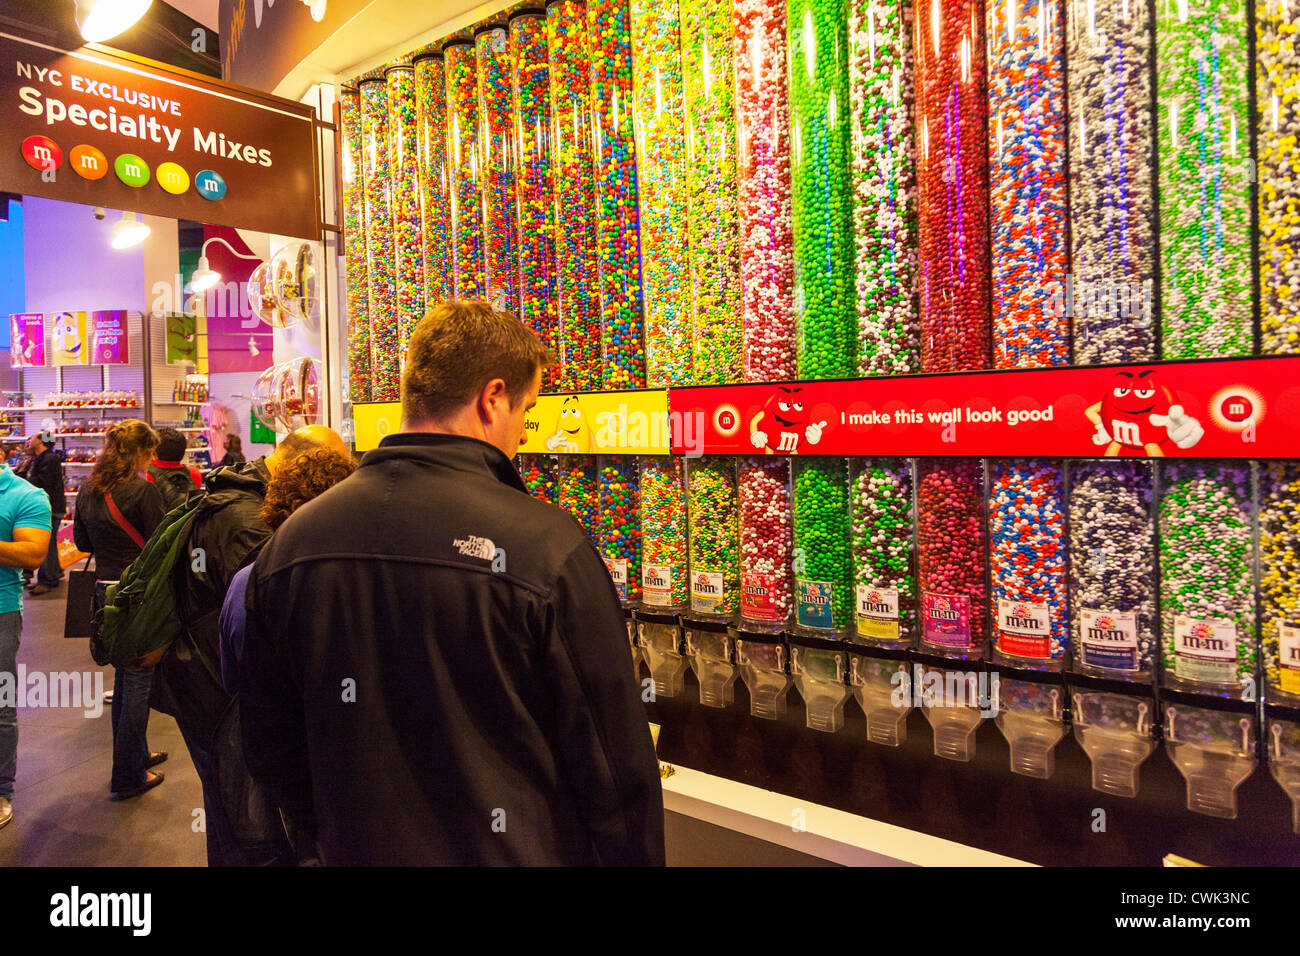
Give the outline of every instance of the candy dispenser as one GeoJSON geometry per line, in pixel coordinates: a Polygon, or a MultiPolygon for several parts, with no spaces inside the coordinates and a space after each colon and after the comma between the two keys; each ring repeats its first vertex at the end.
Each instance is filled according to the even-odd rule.
{"type": "Polygon", "coordinates": [[[643,457],[641,463],[640,512],[642,551],[641,603],[645,608],[666,613],[683,611],[688,601],[687,521],[684,458],[669,456],[643,457]]]}
{"type": "Polygon", "coordinates": [[[421,167],[420,184],[423,215],[424,295],[427,306],[437,305],[451,296],[446,250],[449,239],[448,224],[450,200],[448,192],[448,158],[447,99],[444,63],[441,55],[430,54],[413,59],[415,75],[418,141],[421,167]]]}
{"type": "Polygon", "coordinates": [[[1300,462],[1261,462],[1259,516],[1261,642],[1263,651],[1267,699],[1300,706],[1300,462]]]}
{"type": "Polygon", "coordinates": [[[399,356],[403,363],[409,336],[425,312],[423,233],[420,190],[420,174],[415,73],[410,65],[398,65],[385,70],[389,135],[388,144],[393,220],[399,356]]]}
{"type": "Polygon", "coordinates": [[[687,207],[686,129],[679,34],[680,18],[677,0],[632,0],[633,66],[639,188],[641,262],[645,312],[646,376],[649,387],[690,384],[692,377],[691,309],[688,295],[690,267],[687,207]]]}
{"type": "Polygon", "coordinates": [[[637,612],[636,623],[638,637],[643,657],[651,674],[653,685],[653,697],[675,697],[681,693],[684,685],[684,675],[691,662],[682,652],[683,630],[675,616],[652,613],[637,612]]]}
{"type": "Polygon", "coordinates": [[[913,491],[911,461],[901,458],[857,459],[850,460],[852,541],[856,606],[855,640],[881,647],[911,647],[917,634],[917,585],[915,565],[913,491]]]}
{"type": "Polygon", "coordinates": [[[373,379],[372,401],[394,401],[399,398],[400,362],[397,290],[393,234],[392,173],[389,149],[389,127],[385,81],[379,79],[368,79],[360,84],[362,116],[362,176],[364,187],[364,217],[366,237],[367,312],[370,322],[371,368],[373,379]]]}
{"type": "Polygon", "coordinates": [[[448,148],[448,177],[450,197],[450,235],[449,290],[456,298],[468,300],[483,299],[488,294],[485,231],[481,186],[483,178],[480,154],[480,124],[476,56],[474,43],[464,40],[456,40],[445,45],[443,50],[447,98],[448,148]]]}
{"type": "Polygon", "coordinates": [[[370,402],[372,387],[370,332],[368,308],[368,282],[366,265],[365,194],[362,170],[363,156],[363,133],[359,89],[345,86],[340,89],[341,157],[341,176],[343,187],[344,240],[346,255],[346,304],[348,323],[348,354],[347,365],[348,399],[353,402],[370,402]]]}
{"type": "Polygon", "coordinates": [[[691,668],[700,686],[700,703],[704,706],[719,708],[730,706],[734,701],[734,684],[739,672],[732,663],[733,640],[725,625],[717,622],[705,622],[691,621],[684,628],[686,649],[691,668]]]}
{"type": "Polygon", "coordinates": [[[735,103],[737,142],[738,231],[744,347],[744,378],[748,381],[778,381],[797,377],[793,292],[794,280],[790,157],[790,117],[784,4],[758,0],[733,0],[733,43],[736,86],[735,103]]]}
{"type": "Polygon", "coordinates": [[[1256,653],[1253,568],[1254,560],[1250,463],[1163,462],[1160,469],[1159,542],[1162,605],[1163,684],[1167,687],[1227,697],[1254,696],[1256,653]]]}
{"type": "Polygon", "coordinates": [[[805,702],[806,726],[811,729],[833,733],[842,729],[844,721],[844,704],[851,691],[846,683],[848,668],[848,652],[845,644],[822,639],[795,636],[790,639],[790,669],[792,680],[805,702]]]}
{"type": "Polygon", "coordinates": [[[557,504],[559,499],[559,459],[555,456],[536,454],[518,454],[516,458],[516,465],[521,478],[531,495],[548,503],[557,504]]]}
{"type": "Polygon", "coordinates": [[[738,490],[740,513],[740,540],[741,627],[747,630],[780,631],[789,620],[793,606],[793,509],[789,457],[744,457],[739,461],[738,490]]]}
{"type": "Polygon", "coordinates": [[[1069,135],[1071,275],[1051,307],[1072,318],[1074,361],[1077,365],[1149,361],[1155,357],[1154,311],[1155,225],[1153,166],[1151,60],[1154,55],[1151,33],[1152,0],[1068,0],[1066,47],[1069,135]]]}
{"type": "Polygon", "coordinates": [[[640,530],[639,492],[640,478],[637,459],[633,456],[615,456],[599,457],[600,524],[599,529],[600,549],[623,606],[628,607],[640,602],[642,578],[642,542],[640,530]]]}
{"type": "MultiPolygon", "coordinates": [[[[518,128],[516,185],[518,218],[519,292],[519,314],[522,321],[552,354],[558,355],[558,303],[551,154],[552,126],[545,20],[543,13],[531,11],[512,16],[508,25],[514,109],[518,128]]],[[[560,368],[551,365],[543,373],[543,391],[554,391],[560,368]]]]}
{"type": "Polygon", "coordinates": [[[558,505],[574,517],[591,538],[597,549],[601,551],[600,526],[600,494],[595,456],[586,455],[566,455],[559,458],[558,505]]]}
{"type": "Polygon", "coordinates": [[[1270,717],[1267,724],[1266,742],[1270,772],[1289,797],[1292,805],[1292,831],[1300,835],[1300,723],[1270,717]]]}
{"type": "Polygon", "coordinates": [[[479,177],[483,202],[484,256],[487,299],[505,310],[518,314],[520,304],[519,245],[515,176],[517,142],[513,109],[512,76],[506,29],[501,26],[489,26],[476,31],[474,43],[480,129],[479,148],[479,177]]]}
{"type": "Polygon", "coordinates": [[[791,162],[795,285],[794,294],[798,378],[821,379],[851,376],[856,368],[855,331],[853,222],[852,217],[853,189],[850,143],[847,0],[787,0],[790,78],[791,162]]]}
{"type": "Polygon", "coordinates": [[[918,267],[912,26],[913,0],[850,0],[850,89],[853,124],[854,229],[857,270],[857,372],[862,375],[888,375],[919,371],[918,267]]]}
{"type": "Polygon", "coordinates": [[[1076,462],[1070,466],[1068,504],[1071,636],[1074,647],[1073,670],[1079,674],[1149,683],[1153,680],[1156,648],[1155,525],[1153,514],[1153,467],[1149,461],[1129,459],[1100,459],[1076,462]]]}
{"type": "Polygon", "coordinates": [[[1007,740],[1010,751],[1011,772],[1042,779],[1052,777],[1055,768],[1054,747],[1065,733],[1066,727],[1063,717],[1064,703],[1064,686],[1001,678],[998,689],[998,712],[994,722],[1007,740]]]}
{"type": "Polygon", "coordinates": [[[739,610],[740,600],[739,571],[739,514],[736,461],[726,457],[691,459],[687,465],[689,548],[690,615],[707,619],[731,621],[739,610]]]}
{"type": "Polygon", "coordinates": [[[587,0],[587,26],[589,42],[595,196],[596,201],[603,388],[610,389],[645,387],[645,374],[635,145],[633,113],[630,0],[587,0]]]}
{"type": "Polygon", "coordinates": [[[791,682],[786,670],[786,649],[779,636],[760,636],[748,633],[734,632],[737,668],[749,692],[751,716],[773,720],[783,718],[787,707],[786,695],[791,682]]]}
{"type": "Polygon", "coordinates": [[[990,353],[990,311],[987,163],[988,159],[984,0],[920,0],[916,8],[916,102],[918,137],[917,166],[919,209],[921,360],[924,372],[939,372],[988,368],[990,353]]]}
{"type": "Polygon", "coordinates": [[[867,737],[870,742],[885,746],[898,747],[907,739],[906,718],[913,708],[912,679],[906,660],[902,658],[880,658],[866,655],[863,648],[850,644],[846,646],[850,654],[849,682],[856,699],[866,717],[867,737]]]}
{"type": "Polygon", "coordinates": [[[993,269],[992,327],[994,364],[1000,368],[1061,365],[1069,363],[1069,318],[1058,302],[1068,268],[1066,205],[1065,82],[1062,0],[989,3],[989,152],[990,240],[993,269]]]}
{"type": "Polygon", "coordinates": [[[848,460],[840,457],[799,457],[793,463],[794,563],[796,602],[795,630],[800,633],[829,637],[843,637],[851,630],[855,606],[848,460]]]}
{"type": "Polygon", "coordinates": [[[963,762],[971,760],[975,751],[975,734],[984,719],[998,714],[997,692],[993,683],[998,677],[983,671],[958,671],[935,667],[917,667],[921,674],[920,696],[923,714],[932,727],[934,755],[946,759],[963,762]]]}
{"type": "Polygon", "coordinates": [[[953,658],[978,659],[982,656],[987,637],[988,615],[986,584],[986,540],[984,472],[981,460],[966,458],[925,458],[917,461],[918,570],[920,590],[921,650],[953,658]]]}
{"type": "Polygon", "coordinates": [[[554,189],[560,368],[560,388],[564,390],[594,390],[601,386],[600,314],[597,285],[595,204],[591,128],[590,62],[587,47],[585,8],[580,0],[554,0],[546,6],[546,21],[551,105],[553,113],[552,170],[554,189]]]}
{"type": "Polygon", "coordinates": [[[1138,791],[1138,771],[1142,762],[1155,750],[1154,725],[1154,702],[1147,698],[1109,693],[1073,693],[1072,720],[1075,737],[1091,761],[1093,789],[1116,796],[1135,797],[1138,791]]]}
{"type": "Polygon", "coordinates": [[[1189,359],[1253,353],[1253,282],[1251,225],[1251,183],[1255,176],[1250,147],[1247,0],[1156,0],[1158,136],[1161,273],[1162,358],[1189,359]]]}
{"type": "Polygon", "coordinates": [[[1300,20],[1300,7],[1287,0],[1259,0],[1254,7],[1255,23],[1256,95],[1259,113],[1256,133],[1259,185],[1259,235],[1261,352],[1267,354],[1300,352],[1300,258],[1293,250],[1292,224],[1300,217],[1300,193],[1293,188],[1293,171],[1300,160],[1300,113],[1283,107],[1300,95],[1300,64],[1294,57],[1294,40],[1300,20]]]}
{"type": "Polygon", "coordinates": [[[1171,760],[1183,775],[1187,785],[1187,809],[1206,815],[1234,820],[1237,815],[1236,789],[1253,772],[1257,761],[1254,729],[1256,720],[1251,715],[1192,707],[1180,704],[1165,706],[1165,747],[1171,760]]]}
{"type": "Polygon", "coordinates": [[[714,384],[740,380],[743,366],[736,179],[736,138],[734,68],[731,45],[731,0],[682,0],[682,66],[688,134],[689,227],[693,313],[694,381],[699,384],[714,384]]]}
{"type": "Polygon", "coordinates": [[[1061,464],[1056,460],[1027,458],[990,460],[989,494],[991,611],[994,616],[993,660],[1008,666],[1058,671],[1068,664],[1070,646],[1066,570],[1064,483],[1061,464]]]}

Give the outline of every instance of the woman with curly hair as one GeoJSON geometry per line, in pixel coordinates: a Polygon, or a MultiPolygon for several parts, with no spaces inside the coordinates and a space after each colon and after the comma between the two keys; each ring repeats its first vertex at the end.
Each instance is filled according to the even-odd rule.
{"type": "MultiPolygon", "coordinates": [[[[118,581],[126,567],[134,561],[166,513],[160,491],[143,476],[160,441],[156,433],[144,420],[128,419],[113,424],[106,433],[104,447],[84,488],[79,492],[74,517],[74,539],[78,550],[95,555],[96,606],[102,606],[106,584],[118,581]]],[[[116,668],[111,712],[114,746],[110,789],[117,800],[135,797],[163,782],[163,775],[148,770],[166,759],[167,753],[150,753],[147,740],[153,667],[130,666],[116,668]]]]}

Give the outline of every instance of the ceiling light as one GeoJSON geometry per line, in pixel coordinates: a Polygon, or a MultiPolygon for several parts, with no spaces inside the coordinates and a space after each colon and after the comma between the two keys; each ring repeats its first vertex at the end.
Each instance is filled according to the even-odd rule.
{"type": "Polygon", "coordinates": [[[84,39],[88,42],[103,42],[116,36],[133,26],[150,8],[152,0],[76,0],[75,19],[84,39]]]}
{"type": "Polygon", "coordinates": [[[122,219],[113,225],[111,244],[114,249],[121,250],[130,248],[139,244],[150,234],[151,228],[140,220],[135,213],[123,212],[122,219]]]}

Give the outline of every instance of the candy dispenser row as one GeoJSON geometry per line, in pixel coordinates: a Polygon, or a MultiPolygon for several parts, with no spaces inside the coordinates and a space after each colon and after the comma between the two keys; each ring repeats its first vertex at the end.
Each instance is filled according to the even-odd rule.
{"type": "Polygon", "coordinates": [[[341,176],[343,188],[344,240],[347,259],[346,276],[346,300],[348,331],[348,360],[347,367],[348,397],[353,402],[367,402],[371,400],[372,386],[370,332],[366,259],[365,198],[363,174],[363,128],[361,112],[360,91],[353,87],[343,87],[340,94],[341,154],[341,176]]]}

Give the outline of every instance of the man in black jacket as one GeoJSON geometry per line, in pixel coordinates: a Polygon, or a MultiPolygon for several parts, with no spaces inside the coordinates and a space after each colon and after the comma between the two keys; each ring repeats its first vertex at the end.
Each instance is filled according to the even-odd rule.
{"type": "Polygon", "coordinates": [[[664,856],[662,789],[647,719],[633,674],[623,615],[605,566],[575,519],[529,496],[510,461],[524,438],[524,414],[535,402],[547,354],[517,319],[480,303],[447,302],[420,321],[410,339],[402,387],[402,432],[385,438],[353,475],[298,510],[276,533],[256,561],[247,601],[249,633],[239,674],[244,748],[249,768],[292,817],[315,819],[320,860],[326,864],[663,864],[664,856]]]}
{"type": "Polygon", "coordinates": [[[187,447],[185,436],[173,428],[159,428],[159,444],[154,458],[146,470],[146,478],[157,485],[162,497],[166,511],[171,511],[185,502],[189,495],[203,487],[202,477],[196,468],[182,463],[187,447]]]}
{"type": "Polygon", "coordinates": [[[43,431],[29,438],[28,450],[32,457],[30,464],[24,476],[30,483],[46,492],[50,500],[52,513],[52,528],[46,559],[37,571],[31,591],[33,595],[43,594],[58,586],[63,574],[58,554],[57,532],[66,513],[65,481],[62,460],[53,448],[53,437],[49,431],[43,431]]]}
{"type": "Polygon", "coordinates": [[[247,778],[237,737],[230,747],[229,729],[238,725],[238,716],[221,682],[218,617],[232,577],[246,564],[253,560],[272,532],[259,516],[268,481],[279,467],[310,448],[328,447],[347,455],[347,448],[334,430],[316,424],[289,434],[270,456],[234,466],[220,467],[208,476],[184,553],[191,557],[176,567],[174,583],[178,613],[184,625],[183,634],[170,646],[154,672],[153,708],[175,717],[203,786],[209,865],[252,865],[271,862],[288,849],[273,808],[258,803],[255,794],[240,786],[240,777],[247,778]]]}

